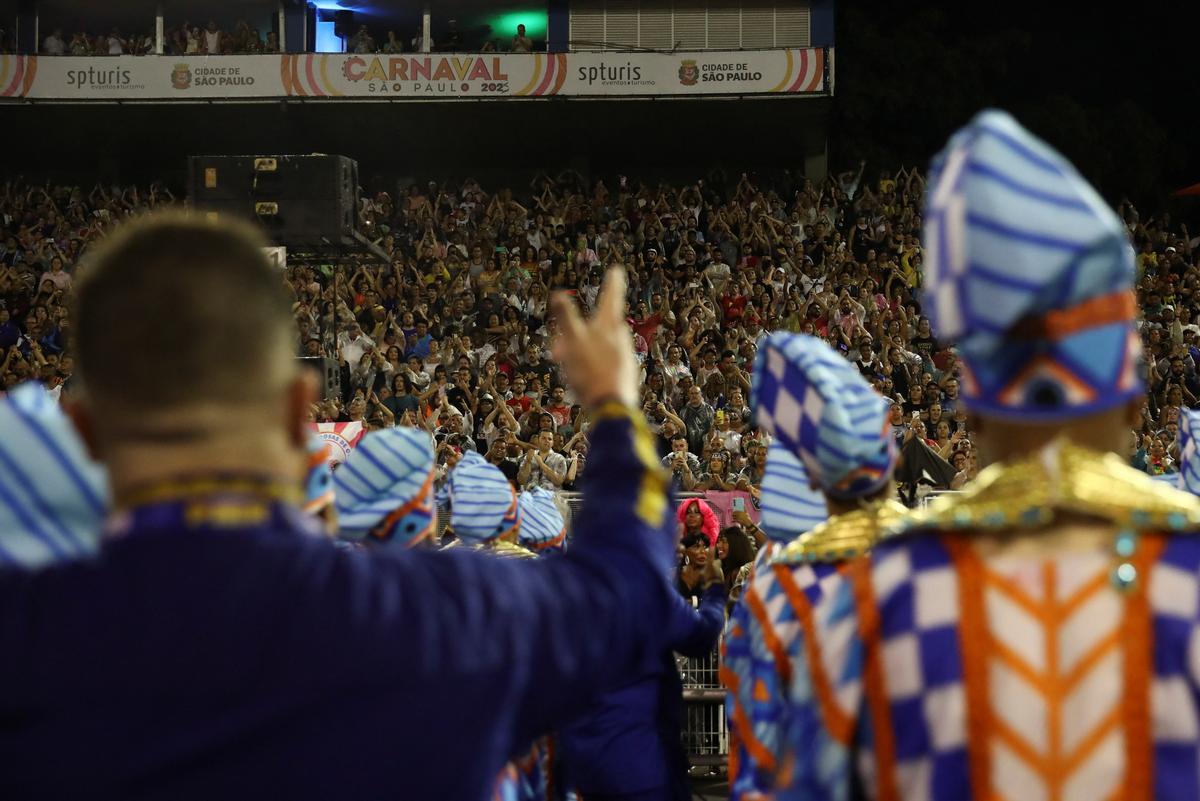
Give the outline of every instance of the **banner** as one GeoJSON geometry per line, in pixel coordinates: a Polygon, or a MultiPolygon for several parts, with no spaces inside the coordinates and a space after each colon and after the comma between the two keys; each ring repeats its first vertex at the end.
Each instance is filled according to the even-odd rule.
{"type": "MultiPolygon", "coordinates": [[[[744,504],[745,511],[754,523],[758,524],[760,517],[757,502],[750,493],[743,491],[707,491],[702,499],[707,502],[716,515],[721,528],[735,525],[739,525],[733,516],[734,499],[741,499],[744,504]]],[[[678,503],[677,508],[690,500],[695,499],[683,499],[678,503]]]]}
{"type": "Polygon", "coordinates": [[[821,48],[788,48],[769,50],[656,53],[413,54],[389,55],[315,54],[238,56],[130,56],[98,57],[0,56],[0,99],[110,101],[282,98],[313,99],[487,99],[552,97],[718,96],[752,94],[828,94],[829,50],[821,48]]]}
{"type": "Polygon", "coordinates": [[[310,428],[323,440],[330,446],[330,463],[336,465],[344,461],[361,439],[365,431],[363,422],[346,422],[344,423],[310,423],[310,428]]]}

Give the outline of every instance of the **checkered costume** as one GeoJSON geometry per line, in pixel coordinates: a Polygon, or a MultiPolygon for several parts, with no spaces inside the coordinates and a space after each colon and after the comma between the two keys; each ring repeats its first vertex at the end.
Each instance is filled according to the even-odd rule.
{"type": "MultiPolygon", "coordinates": [[[[803,679],[805,631],[813,628],[812,609],[827,582],[839,579],[838,564],[772,564],[784,545],[823,523],[827,515],[824,494],[846,498],[870,497],[890,479],[895,458],[883,401],[848,363],[816,338],[778,333],[765,340],[756,365],[753,397],[756,419],[777,438],[769,452],[762,490],[763,530],[772,541],[758,555],[750,585],[730,616],[723,649],[722,678],[729,692],[727,702],[731,735],[731,798],[752,801],[772,794],[777,774],[791,746],[789,740],[798,721],[793,697],[803,679]]],[[[823,748],[831,773],[845,772],[844,760],[834,747],[823,748]]]]}
{"type": "Polygon", "coordinates": [[[766,686],[764,697],[780,691],[789,699],[790,722],[782,743],[763,743],[787,754],[776,766],[772,799],[848,799],[861,790],[878,799],[1103,798],[1186,799],[1200,798],[1200,725],[1198,719],[1200,616],[1200,537],[1156,535],[1144,538],[1139,557],[1146,580],[1144,589],[1126,598],[1109,584],[1110,560],[1102,554],[1082,553],[1036,562],[990,562],[976,555],[961,532],[913,534],[881,544],[868,558],[828,573],[796,571],[788,583],[762,581],[764,604],[776,627],[757,647],[797,667],[782,687],[766,686]],[[787,636],[794,629],[815,637],[787,636]]]}
{"type": "MultiPolygon", "coordinates": [[[[974,799],[1194,799],[1200,796],[1200,539],[1200,503],[1130,468],[1116,455],[1094,453],[1060,438],[1040,450],[988,468],[959,496],[947,496],[869,554],[825,575],[794,573],[795,586],[763,602],[777,620],[798,619],[802,642],[787,641],[789,718],[783,752],[773,776],[772,798],[967,801],[974,799]],[[1054,512],[1074,512],[1099,523],[1061,531],[1054,512]],[[1029,531],[996,547],[977,547],[980,533],[1029,531]],[[1099,544],[1112,528],[1112,551],[1099,544]]],[[[964,393],[976,412],[990,417],[1051,422],[1070,420],[1130,403],[1141,390],[1131,293],[1134,265],[1119,222],[1064,159],[1001,112],[986,112],[953,137],[931,175],[926,219],[927,271],[923,301],[940,336],[957,341],[963,361],[964,393]]],[[[784,641],[778,636],[761,647],[776,651],[784,641]]]]}

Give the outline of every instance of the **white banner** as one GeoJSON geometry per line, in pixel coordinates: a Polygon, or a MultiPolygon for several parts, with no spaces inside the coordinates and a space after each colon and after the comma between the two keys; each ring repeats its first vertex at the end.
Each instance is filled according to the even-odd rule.
{"type": "Polygon", "coordinates": [[[40,100],[175,100],[229,98],[460,98],[676,96],[763,94],[827,94],[829,51],[821,48],[675,53],[452,54],[360,55],[326,54],[174,57],[164,56],[72,57],[0,56],[0,98],[40,100]]]}

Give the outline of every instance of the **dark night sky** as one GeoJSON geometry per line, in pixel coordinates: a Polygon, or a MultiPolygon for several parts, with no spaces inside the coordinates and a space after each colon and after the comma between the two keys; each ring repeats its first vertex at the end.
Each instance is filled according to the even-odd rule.
{"type": "Polygon", "coordinates": [[[1165,192],[1200,180],[1200,164],[1191,133],[1198,120],[1194,37],[1200,15],[1195,3],[1146,0],[1109,12],[1099,3],[1088,5],[1025,2],[951,3],[845,0],[839,4],[837,20],[838,72],[831,149],[835,164],[843,166],[865,156],[872,164],[925,162],[952,129],[966,121],[974,111],[991,104],[1006,108],[1071,158],[1111,199],[1123,194],[1151,203],[1165,192]]]}
{"type": "MultiPolygon", "coordinates": [[[[342,152],[359,159],[365,171],[479,171],[493,165],[528,169],[572,165],[602,171],[660,168],[690,173],[716,165],[769,171],[797,165],[802,137],[816,135],[828,115],[831,168],[846,169],[865,157],[871,170],[926,164],[952,131],[986,106],[1004,107],[1070,158],[1113,204],[1126,195],[1148,210],[1163,206],[1169,191],[1200,181],[1200,154],[1191,136],[1199,121],[1195,34],[1200,28],[1200,4],[1189,0],[1142,0],[1112,12],[1096,4],[1066,7],[1051,0],[959,3],[883,0],[837,0],[836,97],[831,101],[690,101],[470,106],[443,104],[287,108],[281,105],[163,107],[54,107],[3,109],[0,118],[10,147],[0,152],[0,170],[22,173],[33,163],[66,173],[138,177],[141,171],[182,176],[186,155],[198,152],[342,152]],[[754,147],[745,146],[747,130],[754,133],[754,147]]],[[[1200,215],[1200,201],[1177,201],[1174,210],[1200,215]]]]}

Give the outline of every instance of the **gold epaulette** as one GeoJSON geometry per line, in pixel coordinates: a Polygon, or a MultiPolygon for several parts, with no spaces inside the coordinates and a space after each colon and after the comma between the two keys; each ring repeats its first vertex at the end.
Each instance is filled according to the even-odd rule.
{"type": "Polygon", "coordinates": [[[1109,521],[1118,528],[1148,531],[1200,530],[1200,499],[1155,480],[1126,464],[1117,454],[1095,452],[1060,438],[1032,456],[987,467],[960,493],[942,495],[921,512],[903,521],[901,529],[960,530],[1035,528],[1051,523],[1056,512],[1073,513],[1109,521]]]}
{"type": "Polygon", "coordinates": [[[484,544],[480,549],[502,558],[529,559],[537,558],[536,554],[520,545],[504,540],[491,540],[484,544]]]}
{"type": "Polygon", "coordinates": [[[898,523],[909,514],[909,509],[892,499],[873,503],[860,509],[835,516],[787,544],[771,560],[772,564],[829,563],[853,558],[866,553],[896,528],[898,523]]]}

